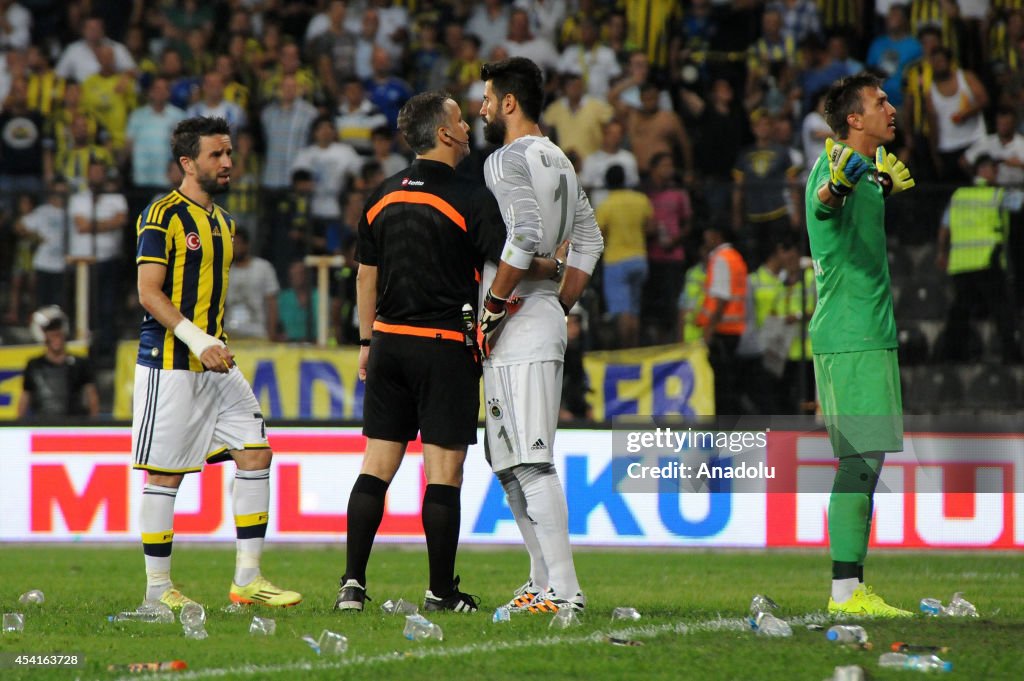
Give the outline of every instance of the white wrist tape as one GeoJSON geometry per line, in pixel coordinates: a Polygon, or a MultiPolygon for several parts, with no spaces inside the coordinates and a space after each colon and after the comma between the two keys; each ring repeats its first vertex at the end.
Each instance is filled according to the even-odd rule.
{"type": "Polygon", "coordinates": [[[224,343],[218,339],[206,333],[188,319],[184,319],[174,327],[174,335],[188,346],[191,353],[199,359],[208,348],[215,346],[224,347],[224,343]]]}
{"type": "Polygon", "coordinates": [[[517,269],[523,270],[529,268],[535,253],[527,251],[515,245],[510,240],[505,243],[501,257],[501,260],[517,269]]]}

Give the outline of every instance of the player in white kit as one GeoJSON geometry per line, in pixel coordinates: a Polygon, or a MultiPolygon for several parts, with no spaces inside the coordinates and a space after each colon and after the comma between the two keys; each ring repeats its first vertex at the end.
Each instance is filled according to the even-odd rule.
{"type": "Polygon", "coordinates": [[[539,68],[527,58],[513,58],[482,66],[485,89],[481,113],[486,122],[485,135],[489,143],[502,145],[485,162],[485,180],[501,208],[508,234],[499,266],[485,265],[481,291],[487,291],[480,310],[486,358],[483,368],[486,408],[486,439],[489,462],[502,484],[531,558],[530,578],[508,605],[515,611],[552,612],[568,606],[581,611],[586,602],[577,580],[569,539],[566,499],[552,459],[559,410],[566,337],[565,315],[581,296],[603,251],[603,241],[588,200],[566,155],[542,133],[538,125],[543,97],[543,79],[539,68]],[[572,244],[565,262],[560,261],[553,280],[527,281],[523,277],[535,256],[550,257],[565,239],[572,244]]]}

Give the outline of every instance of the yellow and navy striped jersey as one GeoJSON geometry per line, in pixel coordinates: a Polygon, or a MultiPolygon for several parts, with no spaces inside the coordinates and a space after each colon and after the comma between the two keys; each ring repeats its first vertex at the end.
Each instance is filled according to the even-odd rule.
{"type": "Polygon", "coordinates": [[[678,0],[618,0],[617,7],[625,13],[628,27],[628,40],[640,46],[646,53],[653,67],[667,67],[669,59],[669,50],[671,37],[681,30],[679,23],[682,18],[682,3],[678,0]]]}
{"type": "MultiPolygon", "coordinates": [[[[162,291],[184,316],[205,332],[226,342],[223,320],[229,270],[233,256],[234,219],[216,204],[210,212],[176,190],[153,201],[140,215],[137,222],[137,264],[158,263],[167,267],[162,291]]],[[[147,313],[142,322],[137,363],[154,368],[204,371],[202,364],[172,332],[147,313]]]]}

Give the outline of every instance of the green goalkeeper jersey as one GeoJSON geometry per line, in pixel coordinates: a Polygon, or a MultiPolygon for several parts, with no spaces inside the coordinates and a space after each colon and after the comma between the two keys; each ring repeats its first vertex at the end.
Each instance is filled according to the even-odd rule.
{"type": "MultiPolygon", "coordinates": [[[[840,208],[829,208],[818,199],[817,190],[830,179],[828,158],[822,153],[808,177],[805,203],[810,247],[818,293],[818,303],[809,325],[809,332],[815,354],[891,349],[898,346],[890,284],[884,224],[884,200],[882,188],[871,171],[865,173],[840,208]]],[[[873,161],[862,156],[874,168],[873,161]]]]}

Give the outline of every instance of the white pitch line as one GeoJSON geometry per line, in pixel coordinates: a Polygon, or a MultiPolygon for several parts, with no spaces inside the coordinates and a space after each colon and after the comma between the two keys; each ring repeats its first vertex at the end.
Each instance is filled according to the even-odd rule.
{"type": "MultiPolygon", "coordinates": [[[[715,631],[741,631],[750,629],[749,620],[719,618],[689,623],[680,622],[655,625],[637,626],[607,631],[599,631],[577,636],[554,635],[539,639],[520,639],[446,647],[424,646],[405,652],[397,652],[369,656],[361,655],[347,656],[331,662],[314,660],[307,662],[295,662],[278,665],[249,665],[226,668],[198,669],[193,671],[169,672],[175,681],[187,681],[231,676],[252,676],[261,677],[294,672],[344,669],[354,667],[397,662],[412,659],[441,658],[518,649],[604,642],[606,636],[629,639],[652,638],[668,633],[683,635],[700,632],[715,631]]],[[[113,681],[138,681],[139,674],[119,677],[113,681]]]]}

